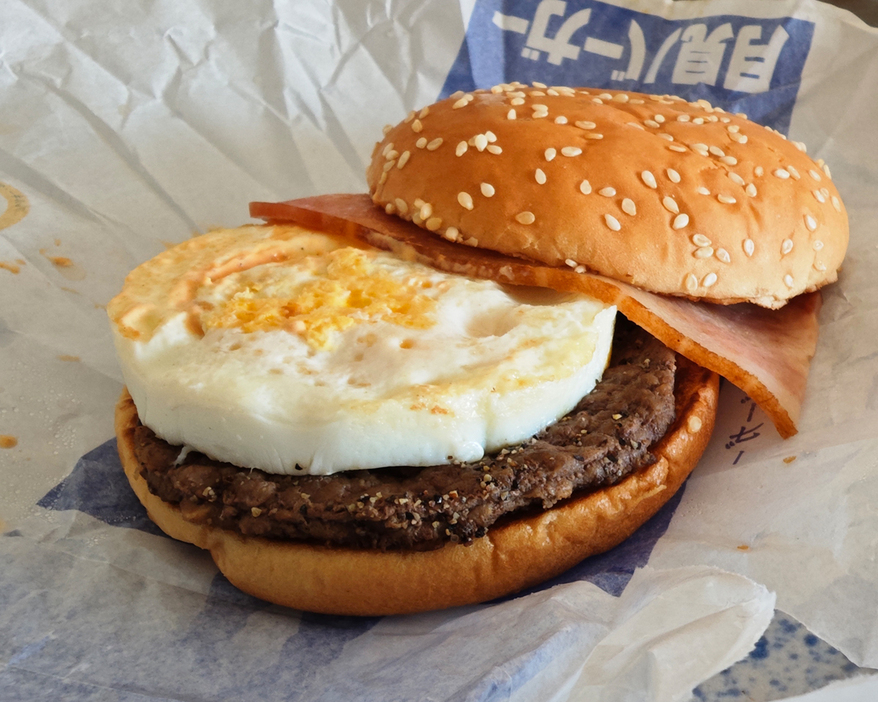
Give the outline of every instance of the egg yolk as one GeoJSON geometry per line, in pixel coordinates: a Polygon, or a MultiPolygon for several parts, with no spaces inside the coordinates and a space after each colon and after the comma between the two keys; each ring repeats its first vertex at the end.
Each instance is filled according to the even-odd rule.
{"type": "MultiPolygon", "coordinates": [[[[312,349],[331,349],[334,333],[369,321],[383,321],[414,329],[426,329],[436,324],[432,314],[437,302],[424,291],[432,287],[432,282],[415,274],[402,280],[391,277],[374,266],[366,252],[353,248],[342,248],[309,258],[307,266],[312,269],[306,279],[294,282],[286,289],[277,285],[277,275],[266,279],[267,270],[261,267],[236,282],[236,291],[225,301],[204,312],[201,318],[202,328],[206,331],[216,328],[236,328],[246,333],[281,329],[302,335],[312,349]]],[[[302,266],[302,261],[276,264],[302,266]]]]}

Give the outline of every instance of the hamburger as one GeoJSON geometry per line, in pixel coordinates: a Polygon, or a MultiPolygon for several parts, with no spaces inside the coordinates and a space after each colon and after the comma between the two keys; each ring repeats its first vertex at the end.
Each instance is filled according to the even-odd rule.
{"type": "Polygon", "coordinates": [[[770,414],[782,436],[792,435],[814,346],[820,287],[835,280],[847,243],[847,217],[827,168],[780,134],[701,102],[626,92],[508,84],[449,98],[411,114],[376,144],[367,173],[370,196],[334,196],[284,203],[253,203],[250,213],[268,224],[217,231],[185,242],[137,268],[108,308],[127,389],[117,407],[116,428],[121,461],[134,490],[163,532],[209,550],[221,571],[241,590],[282,605],[326,613],[390,615],[481,602],[533,586],[624,540],[671,498],[697,463],[715,425],[719,372],[743,388],[770,414]]]}

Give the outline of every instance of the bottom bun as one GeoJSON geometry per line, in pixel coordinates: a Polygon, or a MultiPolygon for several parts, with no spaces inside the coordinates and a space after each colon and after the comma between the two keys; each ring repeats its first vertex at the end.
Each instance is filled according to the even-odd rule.
{"type": "Polygon", "coordinates": [[[165,534],[208,550],[222,573],[238,588],[263,600],[298,609],[329,614],[376,615],[411,613],[482,602],[534,586],[567,570],[585,558],[606,551],[625,540],[673,496],[699,460],[713,431],[718,394],[719,376],[680,358],[675,389],[677,420],[653,451],[658,461],[613,486],[566,500],[551,509],[502,522],[470,545],[450,544],[437,550],[421,552],[363,550],[245,536],[232,531],[186,521],[176,505],[165,502],[150,492],[134,453],[134,430],[139,422],[135,405],[125,390],[116,408],[116,431],[121,461],[132,487],[151,518],[165,534]]]}

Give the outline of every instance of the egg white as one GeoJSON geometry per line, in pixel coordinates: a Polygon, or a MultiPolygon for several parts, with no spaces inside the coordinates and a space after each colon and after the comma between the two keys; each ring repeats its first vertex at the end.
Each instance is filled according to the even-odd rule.
{"type": "Polygon", "coordinates": [[[171,444],[185,445],[216,459],[277,474],[329,474],[345,470],[479,460],[486,453],[524,440],[570,411],[597,383],[609,359],[616,309],[584,296],[504,287],[493,282],[446,274],[375,249],[355,251],[368,265],[367,276],[351,282],[351,289],[381,278],[404,304],[418,296],[426,305],[401,318],[349,308],[327,315],[329,331],[316,341],[295,315],[279,324],[258,322],[251,326],[211,322],[214,315],[244,290],[259,288],[259,295],[292,295],[324,274],[321,259],[346,246],[345,240],[297,228],[247,227],[230,236],[227,230],[204,235],[215,239],[193,244],[130,276],[119,303],[111,306],[115,342],[124,377],[142,422],[171,444]],[[270,241],[282,240],[283,254],[235,272],[202,276],[189,288],[193,303],[181,306],[178,281],[185,265],[216,271],[222,261],[274,246],[270,241]],[[304,243],[302,257],[291,255],[299,237],[304,243]]]}

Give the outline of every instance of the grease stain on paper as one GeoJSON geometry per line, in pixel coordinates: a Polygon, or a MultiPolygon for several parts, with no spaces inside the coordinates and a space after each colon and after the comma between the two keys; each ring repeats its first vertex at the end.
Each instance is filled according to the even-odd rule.
{"type": "Polygon", "coordinates": [[[0,448],[5,449],[10,449],[16,447],[18,444],[18,439],[14,436],[10,435],[0,434],[0,448]]]}

